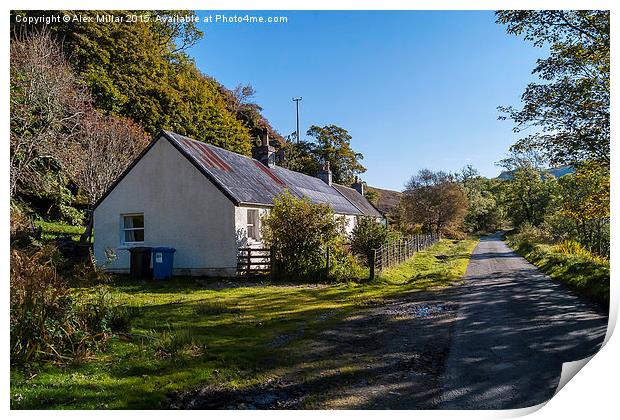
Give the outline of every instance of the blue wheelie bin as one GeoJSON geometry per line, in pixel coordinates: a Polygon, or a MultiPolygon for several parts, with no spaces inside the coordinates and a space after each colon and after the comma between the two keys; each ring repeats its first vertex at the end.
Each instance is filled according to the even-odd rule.
{"type": "Polygon", "coordinates": [[[175,250],[174,248],[166,247],[152,247],[153,263],[153,277],[158,280],[172,277],[173,263],[173,258],[175,250]]]}

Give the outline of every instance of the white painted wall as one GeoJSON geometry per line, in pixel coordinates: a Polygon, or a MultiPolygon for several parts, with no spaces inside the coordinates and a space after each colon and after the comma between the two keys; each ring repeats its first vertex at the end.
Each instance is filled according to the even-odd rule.
{"type": "MultiPolygon", "coordinates": [[[[257,207],[241,206],[239,207],[235,207],[235,230],[237,243],[239,247],[261,247],[264,245],[261,239],[260,241],[253,240],[247,236],[247,209],[257,209],[259,212],[259,218],[261,218],[270,212],[272,210],[267,207],[257,207]]],[[[353,215],[335,214],[335,217],[342,217],[345,221],[345,230],[347,235],[351,235],[352,232],[357,223],[357,216],[353,215]]]]}
{"type": "Polygon", "coordinates": [[[240,206],[235,208],[235,236],[238,247],[248,247],[257,248],[263,246],[262,238],[258,241],[248,237],[247,228],[247,213],[248,209],[254,209],[259,211],[259,225],[258,230],[261,231],[261,221],[262,217],[269,213],[271,209],[266,207],[260,207],[240,206]]]}
{"type": "Polygon", "coordinates": [[[344,217],[345,221],[345,231],[348,236],[350,236],[353,230],[357,224],[357,216],[353,215],[338,215],[338,214],[335,216],[344,217]]]}
{"type": "Polygon", "coordinates": [[[129,272],[129,253],[121,241],[121,213],[144,213],[145,231],[144,246],[170,246],[176,249],[174,256],[174,275],[235,275],[236,269],[237,244],[235,240],[236,212],[234,204],[165,139],[161,137],[157,142],[94,211],[94,252],[97,263],[115,272],[129,272]],[[110,264],[106,265],[106,249],[114,250],[118,258],[110,264]]]}

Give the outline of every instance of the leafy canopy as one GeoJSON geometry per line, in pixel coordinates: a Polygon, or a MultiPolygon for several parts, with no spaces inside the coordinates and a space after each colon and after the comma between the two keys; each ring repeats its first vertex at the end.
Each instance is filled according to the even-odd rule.
{"type": "Polygon", "coordinates": [[[497,11],[497,22],[506,25],[508,33],[522,36],[537,46],[550,45],[551,52],[549,57],[538,61],[533,73],[541,78],[541,82],[529,84],[522,96],[523,108],[499,107],[505,113],[500,119],[510,118],[516,123],[515,132],[524,132],[531,127],[538,128],[537,132],[527,135],[513,146],[512,150],[517,152],[535,149],[542,152],[552,165],[572,165],[585,160],[595,160],[610,165],[610,122],[609,118],[610,96],[610,40],[609,31],[610,23],[608,11],[570,11],[549,10],[545,11],[497,11]]]}
{"type": "Polygon", "coordinates": [[[468,203],[462,188],[453,176],[441,171],[436,172],[426,169],[422,169],[408,181],[402,200],[406,209],[407,218],[410,222],[421,225],[423,230],[427,232],[445,233],[460,228],[467,211],[468,203]]]}
{"type": "Polygon", "coordinates": [[[333,181],[340,184],[349,185],[353,183],[355,175],[365,172],[366,168],[359,162],[364,158],[362,154],[354,151],[350,144],[352,138],[346,129],[331,124],[322,127],[314,125],[308,129],[307,135],[313,137],[312,141],[289,142],[284,147],[285,161],[281,164],[289,169],[298,171],[313,176],[317,175],[324,162],[329,162],[332,172],[333,181]]]}
{"type": "MultiPolygon", "coordinates": [[[[200,72],[185,50],[201,38],[202,34],[192,22],[174,23],[168,20],[155,18],[173,15],[176,11],[133,11],[130,13],[150,16],[149,22],[91,22],[77,21],[54,23],[49,27],[63,43],[64,52],[71,60],[72,65],[91,91],[95,105],[99,109],[116,115],[130,118],[141,126],[152,137],[164,128],[249,156],[251,150],[249,130],[229,108],[223,87],[216,81],[200,72]]],[[[83,16],[110,13],[106,11],[80,11],[83,16]]],[[[20,13],[39,14],[46,12],[30,11],[20,13]]]]}

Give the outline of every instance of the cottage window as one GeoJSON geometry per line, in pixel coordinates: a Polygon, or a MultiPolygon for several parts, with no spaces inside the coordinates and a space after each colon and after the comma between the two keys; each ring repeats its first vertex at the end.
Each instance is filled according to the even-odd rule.
{"type": "Polygon", "coordinates": [[[144,214],[128,214],[126,215],[122,215],[122,240],[125,244],[130,243],[137,243],[144,242],[144,214]]]}
{"type": "Polygon", "coordinates": [[[259,230],[259,214],[258,210],[254,209],[247,209],[247,228],[248,238],[259,240],[260,239],[259,230]]]}

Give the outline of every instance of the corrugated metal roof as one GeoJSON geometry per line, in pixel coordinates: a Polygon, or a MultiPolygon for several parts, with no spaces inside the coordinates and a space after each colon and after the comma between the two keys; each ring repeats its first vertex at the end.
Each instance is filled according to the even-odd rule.
{"type": "Polygon", "coordinates": [[[355,206],[366,216],[381,217],[383,216],[370,202],[355,189],[338,184],[333,183],[333,187],[341,193],[345,197],[355,206]]]}
{"type": "Polygon", "coordinates": [[[267,168],[259,162],[251,158],[171,132],[165,131],[166,136],[177,145],[202,171],[207,173],[212,180],[228,192],[237,203],[249,203],[269,205],[273,205],[273,198],[285,192],[286,187],[285,183],[270,174],[267,168]]]}
{"type": "Polygon", "coordinates": [[[330,204],[336,213],[358,215],[362,215],[363,213],[331,186],[328,185],[321,179],[276,166],[270,169],[288,185],[290,190],[295,192],[300,196],[306,196],[314,203],[325,203],[330,204]]]}
{"type": "Polygon", "coordinates": [[[273,200],[287,190],[299,197],[306,196],[314,203],[330,204],[336,213],[358,215],[382,215],[356,191],[351,189],[358,197],[351,193],[346,194],[342,192],[346,187],[336,189],[317,178],[276,166],[269,168],[253,158],[239,154],[168,131],[163,131],[164,135],[209,178],[237,204],[252,204],[273,205],[273,200]]]}

